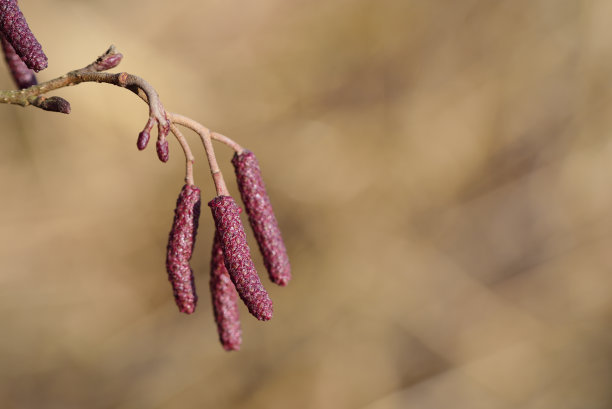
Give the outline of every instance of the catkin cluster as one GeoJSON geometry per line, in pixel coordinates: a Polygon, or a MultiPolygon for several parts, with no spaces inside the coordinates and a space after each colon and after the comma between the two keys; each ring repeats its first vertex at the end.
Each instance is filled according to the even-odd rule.
{"type": "MultiPolygon", "coordinates": [[[[247,241],[247,237],[240,218],[241,209],[232,197],[225,195],[218,195],[209,202],[215,225],[215,231],[210,268],[210,288],[214,315],[221,344],[225,350],[239,350],[241,343],[241,331],[238,308],[238,297],[242,300],[251,314],[258,319],[264,321],[271,320],[273,313],[273,304],[257,273],[247,241]]],[[[233,162],[242,199],[271,280],[285,287],[291,276],[287,253],[263,181],[258,163],[252,152],[245,151],[234,156],[233,162]]],[[[174,220],[169,239],[166,265],[169,278],[179,310],[189,314],[194,312],[197,300],[192,269],[189,264],[193,249],[197,230],[200,205],[200,189],[191,185],[185,185],[179,194],[174,220]]]]}
{"type": "Polygon", "coordinates": [[[0,0],[0,36],[2,43],[2,47],[9,69],[18,88],[22,89],[37,84],[34,72],[47,68],[47,58],[43,51],[41,46],[31,31],[18,5],[16,0],[0,0]]]}
{"type": "MultiPolygon", "coordinates": [[[[187,144],[173,122],[179,122],[201,134],[218,195],[209,202],[215,226],[209,281],[213,310],[221,344],[225,350],[238,350],[241,344],[241,331],[238,308],[238,299],[242,300],[251,314],[259,320],[266,321],[273,317],[273,304],[257,273],[240,216],[241,209],[233,198],[229,196],[212,150],[210,132],[187,118],[166,111],[159,100],[157,93],[146,81],[125,72],[116,76],[94,77],[94,81],[107,82],[126,87],[140,95],[149,105],[149,118],[137,141],[138,150],[144,150],[149,142],[153,127],[157,124],[158,134],[156,145],[157,156],[163,163],[169,160],[168,134],[172,131],[183,148],[187,162],[185,184],[179,193],[167,247],[166,268],[176,304],[182,313],[193,314],[198,300],[193,270],[190,264],[198,228],[201,203],[201,192],[193,183],[193,157],[187,144]]],[[[256,156],[222,135],[216,134],[237,152],[232,160],[242,201],[270,279],[276,284],[285,287],[291,278],[291,270],[285,246],[263,180],[256,156]]],[[[0,42],[10,71],[17,86],[22,90],[37,84],[35,73],[47,67],[47,58],[30,29],[15,0],[0,0],[0,42]]],[[[122,55],[111,48],[86,68],[66,74],[85,73],[89,75],[113,68],[121,61],[122,55]]],[[[66,113],[70,113],[70,104],[61,97],[48,97],[37,94],[27,102],[45,110],[66,113]]],[[[42,86],[28,90],[39,92],[42,86]]],[[[28,94],[26,89],[18,94],[28,94]]]]}

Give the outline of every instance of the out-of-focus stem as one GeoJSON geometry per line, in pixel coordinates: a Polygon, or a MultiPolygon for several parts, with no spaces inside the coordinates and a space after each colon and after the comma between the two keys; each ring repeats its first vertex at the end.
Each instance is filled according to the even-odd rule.
{"type": "Polygon", "coordinates": [[[187,127],[195,131],[200,137],[204,146],[215,186],[217,195],[220,196],[229,196],[229,192],[226,185],[223,177],[218,165],[212,144],[211,134],[210,130],[197,122],[191,119],[178,114],[168,113],[170,121],[187,127]]]}
{"type": "Polygon", "coordinates": [[[228,146],[238,153],[242,153],[245,149],[235,141],[224,135],[216,132],[211,132],[208,128],[194,120],[185,116],[179,114],[167,112],[171,121],[179,124],[191,129],[199,134],[208,133],[212,139],[216,140],[228,146]]]}
{"type": "Polygon", "coordinates": [[[178,141],[184,152],[186,160],[186,171],[185,180],[186,184],[190,185],[194,185],[193,170],[193,165],[195,160],[190,148],[185,138],[179,129],[174,124],[170,124],[170,129],[178,141]]]}

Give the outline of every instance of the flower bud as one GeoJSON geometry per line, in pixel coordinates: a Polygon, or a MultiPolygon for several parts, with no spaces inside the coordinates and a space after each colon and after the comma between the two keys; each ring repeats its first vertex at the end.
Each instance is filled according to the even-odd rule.
{"type": "MultiPolygon", "coordinates": [[[[101,56],[94,62],[93,66],[96,71],[103,71],[111,69],[116,67],[121,61],[124,56],[120,53],[114,53],[116,52],[109,53],[107,50],[107,53],[101,56]]],[[[111,48],[112,51],[114,48],[111,48]]]]}
{"type": "Polygon", "coordinates": [[[158,157],[161,161],[165,163],[169,160],[169,151],[168,142],[166,139],[158,138],[158,139],[156,143],[156,150],[158,157]]]}
{"type": "Polygon", "coordinates": [[[149,118],[143,130],[139,133],[137,141],[137,148],[140,150],[144,150],[146,147],[150,139],[150,132],[154,126],[155,122],[153,118],[149,118]]]}
{"type": "Polygon", "coordinates": [[[43,109],[43,110],[68,114],[71,112],[71,107],[69,102],[62,97],[54,96],[50,97],[38,96],[32,101],[33,105],[37,106],[43,109]]]}

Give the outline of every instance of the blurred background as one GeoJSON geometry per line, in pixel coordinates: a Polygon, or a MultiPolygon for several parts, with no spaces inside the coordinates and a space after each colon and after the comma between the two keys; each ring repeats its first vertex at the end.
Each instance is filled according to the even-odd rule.
{"type": "MultiPolygon", "coordinates": [[[[108,85],[86,84],[53,92],[72,102],[70,116],[11,106],[0,106],[2,145],[0,152],[0,407],[5,408],[353,408],[376,409],[411,408],[497,409],[608,408],[612,407],[612,159],[612,80],[612,2],[601,0],[430,1],[390,0],[135,1],[21,0],[21,7],[49,58],[49,68],[38,75],[41,82],[86,65],[113,43],[125,56],[118,69],[140,75],[155,86],[168,110],[186,115],[233,138],[257,154],[290,253],[294,279],[285,289],[264,281],[276,306],[272,322],[257,322],[242,305],[243,350],[226,353],[218,343],[207,287],[213,224],[206,204],[214,195],[202,148],[194,134],[186,132],[196,155],[196,182],[203,190],[203,212],[193,261],[200,303],[194,316],[178,314],[164,267],[166,242],[176,199],[183,182],[183,158],[177,143],[171,142],[171,162],[161,165],[152,148],[138,153],[134,143],[147,118],[147,107],[131,93],[108,85]]],[[[215,145],[231,191],[236,194],[230,149],[215,145]]],[[[6,69],[1,69],[0,89],[14,87],[6,69]]],[[[260,273],[266,278],[260,255],[252,251],[260,273]]]]}

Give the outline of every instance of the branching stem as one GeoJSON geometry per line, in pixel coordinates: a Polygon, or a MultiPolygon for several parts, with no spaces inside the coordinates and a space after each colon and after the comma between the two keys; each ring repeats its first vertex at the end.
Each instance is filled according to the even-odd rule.
{"type": "Polygon", "coordinates": [[[194,185],[193,172],[193,165],[195,161],[194,157],[188,144],[185,138],[179,129],[174,124],[170,124],[170,129],[178,141],[184,152],[186,160],[186,170],[185,183],[189,185],[194,185]]]}
{"type": "Polygon", "coordinates": [[[167,112],[164,108],[155,89],[146,81],[140,77],[125,72],[115,73],[101,72],[116,67],[123,57],[112,45],[107,51],[90,64],[85,67],[70,72],[54,79],[20,90],[0,90],[0,103],[19,105],[23,107],[30,106],[66,113],[70,112],[70,106],[68,102],[59,97],[46,98],[41,95],[55,90],[87,82],[105,83],[125,88],[133,92],[146,102],[149,107],[149,121],[154,121],[158,126],[158,138],[163,141],[168,133],[172,132],[182,147],[186,160],[186,169],[185,182],[190,185],[194,184],[193,175],[194,158],[186,139],[175,124],[184,126],[196,132],[200,137],[204,146],[216,189],[217,195],[230,196],[217,162],[212,144],[213,139],[225,144],[238,153],[242,153],[244,148],[228,137],[216,132],[212,132],[200,123],[182,115],[167,112]]]}
{"type": "Polygon", "coordinates": [[[169,114],[168,115],[172,122],[185,126],[197,132],[201,139],[205,149],[209,165],[213,179],[216,188],[217,196],[230,196],[218,165],[212,144],[211,133],[209,129],[202,125],[190,119],[179,114],[169,114]]]}

